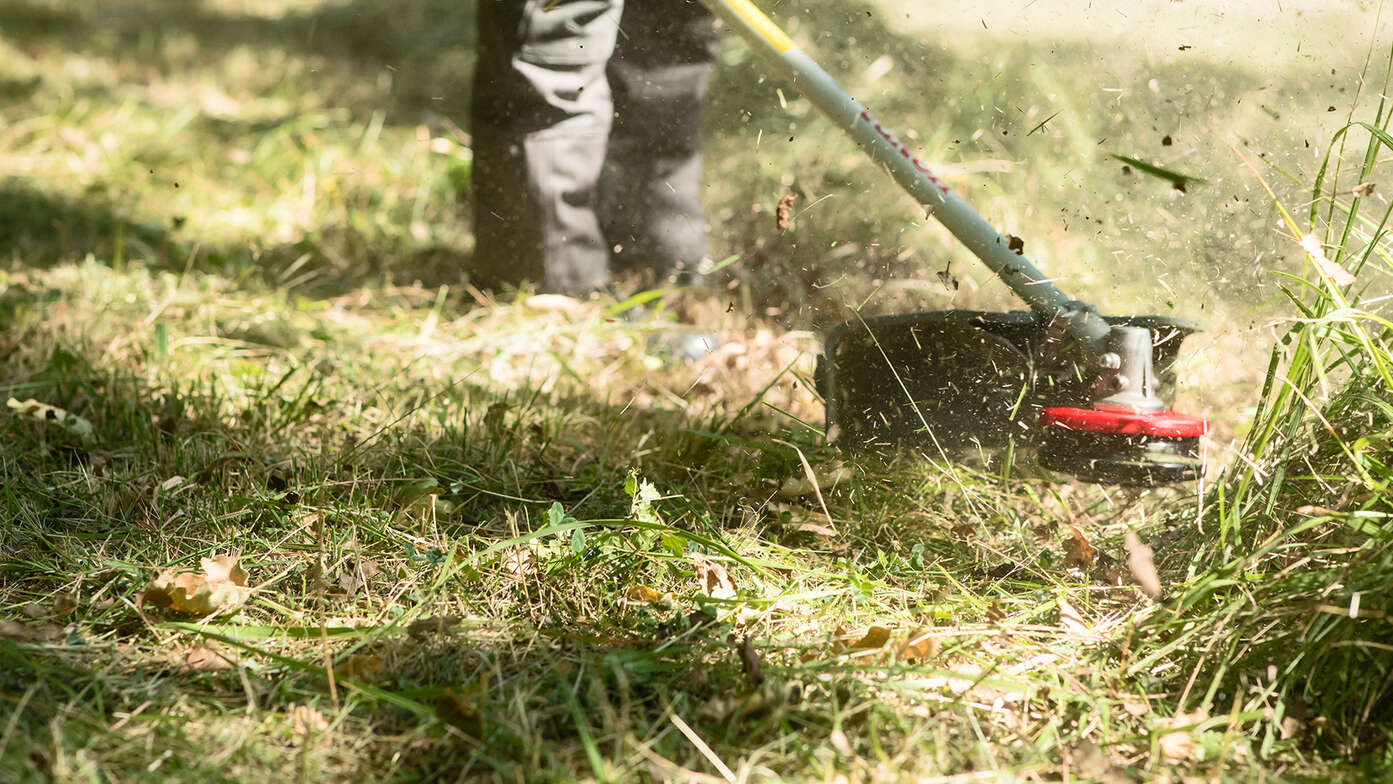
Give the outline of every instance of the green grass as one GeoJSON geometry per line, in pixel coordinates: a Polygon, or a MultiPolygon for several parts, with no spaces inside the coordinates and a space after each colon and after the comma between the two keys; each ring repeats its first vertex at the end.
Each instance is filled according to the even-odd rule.
{"type": "Polygon", "coordinates": [[[858,459],[823,446],[811,376],[816,334],[860,303],[866,313],[913,307],[993,307],[1010,302],[787,87],[781,100],[736,40],[725,46],[708,119],[713,242],[739,258],[721,295],[666,292],[662,307],[700,315],[729,345],[703,363],[666,369],[646,346],[667,323],[628,324],[605,299],[571,304],[469,286],[467,87],[473,32],[459,4],[420,0],[386,13],[367,3],[0,2],[0,398],[56,405],[92,424],[90,438],[60,423],[0,409],[0,768],[23,781],[488,780],[1363,780],[1389,769],[1393,673],[1390,447],[1387,203],[1377,186],[1393,147],[1381,73],[1339,106],[1369,120],[1329,140],[1325,107],[1354,77],[1315,60],[1193,61],[1080,44],[908,34],[885,6],[808,1],[792,28],[854,90],[952,176],[994,221],[1070,276],[1065,285],[1119,313],[1133,307],[1211,320],[1182,365],[1182,396],[1215,418],[1214,469],[1202,487],[1128,491],[1058,481],[1021,459],[1006,477],[973,464],[858,459]],[[200,558],[235,553],[252,589],[236,610],[199,619],[141,605],[141,591],[163,570],[198,571],[200,558]],[[1229,130],[1290,212],[1358,282],[1339,287],[1272,226],[1279,212],[1220,132],[1229,130]],[[1166,594],[1150,602],[1125,573],[1128,529],[1153,546],[1166,594]],[[1114,153],[1210,180],[1184,193],[1119,169],[1114,153]],[[791,231],[775,231],[772,205],[791,189],[802,194],[791,231]],[[1092,566],[1069,556],[1074,527],[1100,552],[1092,566]],[[936,283],[946,259],[965,284],[956,298],[936,283]],[[1148,79],[1187,90],[1152,94],[1148,79]]]}

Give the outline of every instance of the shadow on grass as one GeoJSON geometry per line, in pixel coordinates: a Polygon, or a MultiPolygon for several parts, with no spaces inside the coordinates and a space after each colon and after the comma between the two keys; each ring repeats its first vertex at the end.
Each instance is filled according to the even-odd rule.
{"type": "Polygon", "coordinates": [[[467,107],[475,37],[473,0],[406,0],[390,3],[361,0],[268,16],[219,12],[187,0],[113,0],[109,2],[0,0],[0,35],[23,50],[34,52],[50,47],[104,57],[119,63],[147,66],[164,73],[190,65],[188,54],[171,55],[167,44],[183,39],[197,44],[191,63],[211,63],[240,47],[255,52],[277,51],[328,58],[343,75],[345,84],[375,85],[386,68],[392,69],[393,86],[385,104],[375,103],[367,109],[389,109],[389,121],[415,125],[425,111],[462,117],[467,107]]]}
{"type": "Polygon", "coordinates": [[[338,296],[379,281],[417,282],[429,288],[456,284],[468,277],[469,252],[446,245],[403,247],[343,225],[318,228],[297,242],[260,247],[254,244],[214,244],[187,238],[180,230],[182,222],[177,216],[164,226],[97,192],[78,199],[44,190],[20,179],[0,180],[0,267],[41,269],[82,259],[89,255],[117,266],[134,261],[158,272],[182,273],[186,271],[221,274],[243,282],[251,274],[260,286],[280,286],[294,282],[297,293],[313,297],[338,296]]]}

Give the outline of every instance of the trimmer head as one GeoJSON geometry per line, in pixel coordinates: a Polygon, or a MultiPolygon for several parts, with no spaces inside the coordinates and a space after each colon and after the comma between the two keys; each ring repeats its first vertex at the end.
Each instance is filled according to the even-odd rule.
{"type": "Polygon", "coordinates": [[[1039,423],[1041,431],[1040,462],[1045,467],[1073,475],[1086,481],[1135,485],[1150,485],[1193,480],[1199,477],[1203,467],[1199,450],[1199,439],[1208,432],[1208,422],[1203,418],[1167,411],[1144,413],[1063,407],[1054,407],[1043,410],[1039,423]]]}
{"type": "Polygon", "coordinates": [[[1042,465],[1091,481],[1146,485],[1195,479],[1200,473],[1199,438],[1208,431],[1205,420],[1163,410],[1174,389],[1174,362],[1183,339],[1199,328],[1191,322],[1164,317],[1107,317],[1109,367],[1089,373],[1063,357],[1058,330],[1032,313],[949,310],[879,317],[845,323],[831,333],[818,368],[818,384],[826,403],[829,440],[851,449],[876,451],[917,450],[933,455],[1001,447],[1012,441],[1039,449],[1042,465]]]}

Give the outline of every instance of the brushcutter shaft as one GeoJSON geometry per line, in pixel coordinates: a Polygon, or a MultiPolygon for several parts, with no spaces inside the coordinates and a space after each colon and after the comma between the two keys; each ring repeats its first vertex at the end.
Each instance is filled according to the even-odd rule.
{"type": "Polygon", "coordinates": [[[737,31],[764,59],[797,84],[800,90],[823,112],[851,136],[875,162],[886,168],[895,180],[1017,294],[1039,316],[1048,320],[1063,317],[1065,331],[1079,349],[1095,358],[1102,354],[1109,327],[1094,308],[1071,299],[1028,259],[1019,245],[1015,247],[927,167],[911,150],[853,98],[749,0],[702,0],[711,10],[737,31]]]}

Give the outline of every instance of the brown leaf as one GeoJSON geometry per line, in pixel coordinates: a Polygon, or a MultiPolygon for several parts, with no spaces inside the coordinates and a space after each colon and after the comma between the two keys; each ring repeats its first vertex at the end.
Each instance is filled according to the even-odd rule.
{"type": "Polygon", "coordinates": [[[689,558],[694,565],[698,582],[703,593],[713,598],[722,599],[734,598],[736,591],[736,585],[724,566],[703,555],[697,554],[689,554],[689,558]]]}
{"type": "Polygon", "coordinates": [[[200,559],[200,563],[203,568],[208,582],[213,583],[229,582],[237,586],[245,586],[248,576],[246,572],[238,563],[238,559],[229,555],[220,555],[210,559],[206,558],[200,559]]]}
{"type": "Polygon", "coordinates": [[[636,601],[646,603],[658,603],[664,601],[664,596],[656,590],[646,585],[640,584],[635,584],[630,586],[626,593],[626,598],[631,601],[636,601]]]}
{"type": "Polygon", "coordinates": [[[478,715],[470,705],[450,688],[446,687],[442,693],[437,697],[434,703],[435,712],[438,719],[476,737],[481,734],[482,724],[478,715]]]}
{"type": "Polygon", "coordinates": [[[382,658],[376,655],[362,654],[353,654],[335,669],[335,675],[340,678],[360,680],[369,682],[378,680],[384,673],[385,668],[382,658]]]}
{"type": "Polygon", "coordinates": [[[930,659],[936,657],[940,649],[940,641],[935,635],[932,627],[918,629],[910,635],[899,655],[900,661],[912,661],[930,659]]]}
{"type": "Polygon", "coordinates": [[[13,620],[0,621],[0,636],[17,642],[34,643],[60,643],[66,639],[66,634],[62,627],[51,623],[32,626],[13,620]]]}
{"type": "Polygon", "coordinates": [[[871,626],[863,636],[847,647],[852,650],[868,650],[881,648],[890,640],[891,632],[889,628],[881,626],[871,626]]]}
{"type": "Polygon", "coordinates": [[[1097,550],[1091,544],[1077,526],[1069,523],[1068,528],[1072,537],[1065,540],[1064,544],[1066,565],[1079,568],[1086,571],[1092,568],[1097,559],[1097,550]]]}
{"type": "Polygon", "coordinates": [[[234,664],[217,650],[203,645],[198,645],[188,650],[183,658],[183,665],[192,672],[213,672],[232,668],[234,664]]]}
{"type": "Polygon", "coordinates": [[[76,608],[76,598],[72,593],[64,592],[60,592],[55,594],[52,600],[53,614],[60,619],[65,619],[73,614],[76,608]]]}
{"type": "Polygon", "coordinates": [[[308,705],[300,704],[295,706],[292,715],[292,721],[296,732],[301,735],[313,732],[322,732],[328,728],[328,720],[319,712],[308,705]]]}
{"type": "Polygon", "coordinates": [[[247,573],[239,566],[236,558],[225,555],[201,559],[204,574],[190,572],[176,573],[166,571],[149,584],[143,592],[141,603],[194,615],[205,615],[238,605],[245,599],[248,592],[246,586],[247,573]]]}
{"type": "Polygon", "coordinates": [[[412,622],[407,628],[409,636],[420,639],[433,634],[441,634],[462,621],[461,616],[453,615],[434,616],[412,622]]]}
{"type": "Polygon", "coordinates": [[[1154,561],[1152,548],[1143,543],[1135,532],[1129,529],[1126,533],[1126,544],[1128,551],[1128,566],[1133,577],[1146,595],[1155,600],[1161,596],[1162,586],[1154,561]]]}
{"type": "Polygon", "coordinates": [[[776,226],[779,231],[784,231],[788,229],[791,223],[792,214],[792,204],[798,198],[798,194],[790,192],[781,197],[778,202],[776,208],[776,226]]]}

